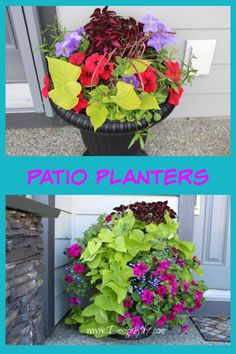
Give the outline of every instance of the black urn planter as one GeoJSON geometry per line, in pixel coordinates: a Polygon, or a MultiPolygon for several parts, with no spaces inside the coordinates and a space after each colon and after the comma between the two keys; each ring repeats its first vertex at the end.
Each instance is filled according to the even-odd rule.
{"type": "MultiPolygon", "coordinates": [[[[140,148],[139,140],[128,149],[128,147],[137,130],[142,130],[147,128],[148,124],[146,120],[142,119],[139,126],[136,122],[126,122],[122,123],[118,121],[112,121],[108,120],[95,132],[89,118],[84,114],[77,113],[72,110],[67,111],[51,102],[51,104],[56,114],[65,121],[80,129],[82,138],[85,146],[87,150],[85,151],[84,155],[97,156],[139,156],[147,155],[145,151],[140,148]]],[[[173,110],[175,106],[167,102],[160,104],[161,111],[160,109],[161,119],[157,122],[153,122],[152,126],[153,126],[159,123],[169,115],[173,110]]],[[[144,142],[146,141],[146,137],[144,137],[144,142]]]]}

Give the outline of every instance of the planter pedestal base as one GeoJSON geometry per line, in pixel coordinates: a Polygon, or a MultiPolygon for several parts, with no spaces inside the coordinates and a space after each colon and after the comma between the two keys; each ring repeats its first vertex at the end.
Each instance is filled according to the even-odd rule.
{"type": "MultiPolygon", "coordinates": [[[[147,152],[144,150],[141,152],[134,155],[136,156],[148,156],[147,152]]],[[[92,154],[91,154],[87,149],[83,154],[83,156],[96,156],[92,154]]],[[[121,154],[120,156],[122,156],[121,154]]],[[[123,156],[125,156],[124,154],[123,156]]]]}
{"type": "MultiPolygon", "coordinates": [[[[108,120],[95,132],[89,118],[84,114],[77,113],[72,110],[67,111],[59,107],[50,101],[55,112],[64,120],[76,127],[80,129],[81,136],[86,149],[84,156],[146,156],[147,154],[140,146],[139,141],[137,141],[129,148],[128,148],[137,131],[143,131],[148,128],[148,122],[144,119],[140,120],[138,125],[137,121],[129,122],[112,121],[108,120]]],[[[172,112],[175,106],[172,105],[166,101],[160,105],[160,109],[161,119],[157,122],[153,122],[151,126],[158,124],[172,112]]],[[[143,138],[144,145],[146,141],[146,135],[143,138]]]]}

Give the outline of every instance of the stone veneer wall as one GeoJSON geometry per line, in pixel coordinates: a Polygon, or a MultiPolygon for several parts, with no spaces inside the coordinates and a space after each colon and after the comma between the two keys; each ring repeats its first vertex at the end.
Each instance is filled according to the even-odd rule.
{"type": "Polygon", "coordinates": [[[43,301],[39,290],[43,282],[42,274],[43,268],[42,258],[43,246],[41,235],[43,231],[43,227],[41,223],[41,218],[31,214],[7,209],[6,214],[6,344],[42,344],[45,340],[43,332],[43,301]]]}

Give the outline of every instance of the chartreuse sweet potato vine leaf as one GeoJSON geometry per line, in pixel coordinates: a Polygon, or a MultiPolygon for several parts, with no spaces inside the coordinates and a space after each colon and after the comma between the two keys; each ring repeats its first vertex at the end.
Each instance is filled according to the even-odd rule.
{"type": "Polygon", "coordinates": [[[133,110],[138,109],[141,103],[141,102],[132,85],[121,81],[118,81],[117,86],[116,84],[117,90],[117,91],[115,103],[122,108],[126,110],[133,110]]]}
{"type": "Polygon", "coordinates": [[[81,93],[81,85],[77,81],[79,77],[81,72],[81,68],[65,61],[60,59],[53,58],[47,57],[49,71],[50,73],[54,88],[49,92],[49,96],[55,104],[67,110],[71,109],[78,103],[79,99],[77,96],[81,93]]]}
{"type": "Polygon", "coordinates": [[[101,102],[95,101],[87,107],[86,112],[90,119],[95,131],[105,122],[109,112],[105,105],[101,102]]]}
{"type": "Polygon", "coordinates": [[[127,68],[125,71],[125,75],[128,76],[135,74],[138,72],[141,73],[147,70],[147,69],[152,62],[147,60],[137,59],[130,59],[128,65],[127,64],[127,68]]]}
{"type": "Polygon", "coordinates": [[[156,110],[161,108],[159,106],[157,100],[155,96],[149,93],[144,92],[143,94],[143,98],[141,100],[141,105],[139,107],[140,110],[149,110],[153,109],[156,110]]]}

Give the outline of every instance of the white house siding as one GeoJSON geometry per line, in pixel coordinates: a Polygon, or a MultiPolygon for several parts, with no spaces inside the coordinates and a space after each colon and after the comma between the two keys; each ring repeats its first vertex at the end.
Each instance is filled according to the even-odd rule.
{"type": "Polygon", "coordinates": [[[72,196],[55,195],[55,207],[56,207],[62,210],[58,219],[55,219],[55,324],[66,314],[69,309],[69,305],[67,300],[67,296],[65,290],[65,286],[61,281],[64,273],[64,269],[67,262],[67,257],[63,253],[64,249],[71,244],[72,232],[72,196]]]}
{"type": "MultiPolygon", "coordinates": [[[[116,10],[119,14],[127,17],[131,15],[137,19],[141,18],[146,14],[151,14],[157,17],[161,21],[168,25],[177,32],[177,42],[175,46],[178,50],[177,59],[183,61],[185,49],[186,40],[201,39],[216,39],[217,42],[210,75],[204,76],[200,76],[194,80],[192,87],[185,87],[185,91],[180,105],[176,108],[172,114],[174,118],[194,117],[228,116],[230,113],[230,7],[224,6],[154,6],[146,7],[138,6],[111,6],[110,8],[116,10]]],[[[89,16],[95,7],[89,6],[57,6],[57,15],[60,23],[70,31],[74,30],[88,21],[89,16]]]]}

